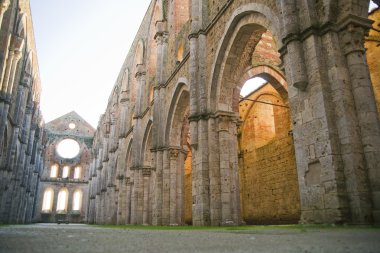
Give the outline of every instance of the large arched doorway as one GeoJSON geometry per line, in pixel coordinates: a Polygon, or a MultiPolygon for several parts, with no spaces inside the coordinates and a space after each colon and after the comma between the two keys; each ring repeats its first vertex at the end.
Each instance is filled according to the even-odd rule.
{"type": "Polygon", "coordinates": [[[230,22],[231,26],[226,30],[224,39],[220,45],[213,72],[210,99],[210,108],[215,114],[217,129],[218,162],[219,171],[215,172],[220,179],[220,199],[221,203],[220,224],[237,224],[242,222],[258,224],[266,224],[293,223],[299,221],[300,211],[300,202],[294,148],[291,129],[290,110],[288,106],[287,84],[281,69],[281,62],[278,51],[281,45],[278,39],[275,35],[279,34],[277,19],[273,17],[270,22],[266,15],[256,12],[239,14],[230,22]],[[241,97],[241,91],[245,83],[250,79],[256,77],[262,77],[265,81],[262,85],[241,97]]]}
{"type": "Polygon", "coordinates": [[[188,120],[190,99],[187,85],[183,83],[179,83],[176,87],[175,91],[173,95],[169,111],[166,132],[166,142],[170,150],[169,154],[170,168],[170,194],[169,198],[170,206],[170,224],[192,224],[192,155],[189,143],[189,124],[188,120]]]}

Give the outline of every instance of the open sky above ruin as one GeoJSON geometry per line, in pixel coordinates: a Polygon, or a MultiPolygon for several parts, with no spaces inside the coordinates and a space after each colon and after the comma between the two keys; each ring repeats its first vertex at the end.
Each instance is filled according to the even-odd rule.
{"type": "Polygon", "coordinates": [[[74,110],[96,128],[100,114],[104,113],[108,99],[114,84],[141,22],[149,5],[150,0],[129,1],[123,0],[112,0],[108,1],[98,0],[31,0],[31,4],[38,56],[42,87],[41,107],[46,123],[74,110]]]}
{"type": "MultiPolygon", "coordinates": [[[[87,120],[93,127],[97,126],[99,116],[104,112],[108,99],[117,77],[149,4],[150,0],[129,1],[123,0],[112,0],[108,1],[98,0],[31,0],[31,4],[38,55],[42,87],[41,108],[46,122],[50,121],[74,110],[87,120]]],[[[245,87],[244,94],[248,94],[249,90],[245,87]]],[[[258,87],[254,83],[251,87],[258,87]]]]}

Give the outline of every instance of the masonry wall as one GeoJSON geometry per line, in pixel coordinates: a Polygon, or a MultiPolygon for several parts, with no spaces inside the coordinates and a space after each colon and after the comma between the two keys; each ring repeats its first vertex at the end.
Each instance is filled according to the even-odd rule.
{"type": "Polygon", "coordinates": [[[243,220],[249,224],[284,224],[295,223],[299,220],[300,214],[300,202],[293,139],[291,135],[289,116],[289,109],[281,106],[285,106],[280,96],[270,84],[267,84],[245,98],[250,100],[241,100],[240,105],[240,114],[242,122],[239,141],[240,150],[239,157],[239,163],[243,220]],[[249,101],[254,100],[264,102],[269,104],[263,104],[259,102],[249,101]],[[279,105],[274,107],[272,104],[279,105]]]}
{"type": "Polygon", "coordinates": [[[28,0],[17,1],[13,0],[3,0],[0,7],[0,223],[28,223],[32,222],[33,213],[37,197],[37,189],[43,166],[43,151],[44,147],[43,136],[43,118],[40,111],[40,98],[41,88],[33,28],[32,16],[28,0]]]}
{"type": "MultiPolygon", "coordinates": [[[[365,55],[363,41],[370,24],[368,20],[368,1],[296,1],[256,0],[223,0],[166,1],[152,0],[110,95],[107,107],[99,122],[94,138],[93,157],[90,168],[90,194],[88,218],[90,223],[175,225],[190,223],[189,200],[190,176],[186,159],[187,149],[191,149],[191,217],[193,225],[237,225],[243,222],[268,223],[298,222],[309,223],[372,223],[379,220],[380,187],[378,161],[380,150],[380,130],[367,65],[363,64],[365,55]],[[239,92],[245,81],[256,76],[264,77],[274,88],[284,104],[289,108],[287,114],[277,112],[274,130],[269,121],[257,122],[245,132],[248,141],[254,139],[257,146],[247,145],[247,170],[241,173],[238,137],[240,129],[239,106],[239,92]],[[258,133],[272,128],[267,137],[258,133]],[[257,181],[262,188],[250,186],[257,181]],[[264,211],[276,205],[282,208],[264,211]],[[284,175],[284,181],[273,175],[284,175]],[[246,175],[250,183],[242,183],[246,175]]],[[[262,108],[254,113],[265,117],[272,111],[262,108]]]]}
{"type": "MultiPolygon", "coordinates": [[[[366,36],[366,41],[365,46],[367,50],[367,60],[369,68],[372,83],[376,101],[377,105],[377,109],[380,115],[380,63],[379,59],[380,51],[380,32],[371,29],[367,37],[366,36]]],[[[372,24],[373,28],[379,30],[380,28],[379,23],[380,25],[380,9],[378,8],[370,13],[369,18],[375,22],[372,24]]]]}
{"type": "MultiPolygon", "coordinates": [[[[72,223],[83,223],[87,222],[87,217],[89,194],[88,179],[89,181],[89,169],[92,158],[91,150],[93,141],[94,130],[87,122],[74,112],[71,112],[46,124],[45,131],[46,145],[44,155],[44,167],[41,174],[40,183],[38,190],[38,199],[35,210],[34,222],[53,222],[66,221],[72,223]],[[62,157],[57,148],[63,140],[73,140],[79,144],[79,152],[73,157],[62,157]],[[58,210],[59,193],[62,191],[67,191],[67,201],[65,201],[65,210],[58,210]],[[46,209],[46,203],[44,206],[44,195],[47,190],[53,190],[52,201],[48,202],[51,208],[46,209]],[[79,210],[74,209],[74,195],[77,191],[81,194],[81,200],[76,204],[80,205],[79,210]],[[68,176],[64,177],[63,173],[64,167],[69,167],[68,176]],[[77,178],[75,174],[75,170],[78,166],[80,172],[77,178]],[[52,175],[52,169],[56,167],[56,175],[52,175]]],[[[71,149],[76,148],[71,145],[71,149]]]]}

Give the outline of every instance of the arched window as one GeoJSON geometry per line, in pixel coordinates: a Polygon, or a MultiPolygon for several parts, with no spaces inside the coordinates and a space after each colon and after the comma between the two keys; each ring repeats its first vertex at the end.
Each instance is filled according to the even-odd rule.
{"type": "Polygon", "coordinates": [[[52,211],[52,208],[54,196],[54,191],[50,188],[49,188],[45,190],[43,198],[42,211],[47,213],[52,211]]]}
{"type": "Polygon", "coordinates": [[[69,176],[70,167],[68,166],[64,166],[63,169],[62,174],[62,178],[68,178],[69,176]]]}
{"type": "Polygon", "coordinates": [[[82,191],[80,190],[76,190],[73,195],[73,203],[72,210],[75,211],[79,211],[81,210],[82,198],[82,191]]]}
{"type": "Polygon", "coordinates": [[[80,179],[81,175],[81,168],[82,167],[79,166],[75,167],[74,174],[74,179],[80,179]]]}
{"type": "Polygon", "coordinates": [[[64,188],[65,189],[61,189],[58,194],[57,208],[57,212],[67,212],[68,193],[68,190],[64,188]]]}
{"type": "Polygon", "coordinates": [[[51,178],[57,178],[58,174],[58,165],[55,164],[51,166],[50,175],[51,178]]]}

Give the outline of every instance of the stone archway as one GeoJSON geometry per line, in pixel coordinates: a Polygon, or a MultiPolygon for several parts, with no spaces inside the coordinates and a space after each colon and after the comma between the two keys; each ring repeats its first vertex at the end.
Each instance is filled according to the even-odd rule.
{"type": "MultiPolygon", "coordinates": [[[[271,15],[271,20],[265,15],[274,14],[266,7],[259,4],[250,4],[241,8],[235,12],[225,31],[224,36],[218,48],[215,62],[212,70],[211,83],[209,87],[209,97],[208,106],[212,115],[208,125],[215,127],[209,129],[208,134],[210,151],[209,155],[210,181],[210,204],[211,224],[242,224],[240,205],[240,188],[238,170],[238,148],[237,127],[239,123],[239,102],[240,90],[244,83],[244,78],[250,68],[254,73],[252,58],[257,46],[268,31],[273,32],[273,39],[278,45],[278,23],[275,15],[271,15]],[[264,14],[253,10],[260,9],[264,14]]],[[[283,96],[287,97],[286,92],[285,81],[272,82],[283,96]]],[[[268,67],[263,64],[256,64],[257,69],[262,70],[259,74],[276,79],[264,71],[268,67]]]]}
{"type": "Polygon", "coordinates": [[[240,118],[238,127],[239,159],[239,174],[240,192],[243,220],[249,224],[282,224],[297,223],[300,217],[300,203],[294,146],[287,93],[287,84],[282,74],[278,72],[269,66],[261,66],[250,68],[241,80],[262,77],[268,82],[247,95],[240,97],[239,106],[239,112],[240,118]]]}
{"type": "Polygon", "coordinates": [[[192,214],[192,186],[191,151],[189,148],[189,128],[188,117],[190,101],[188,86],[183,82],[177,84],[170,105],[167,121],[167,125],[165,133],[165,141],[168,151],[169,168],[164,173],[169,180],[163,186],[168,185],[170,189],[167,196],[165,196],[165,188],[163,197],[164,201],[166,200],[170,210],[163,209],[163,224],[179,225],[187,223],[187,224],[191,224],[192,214]]]}

